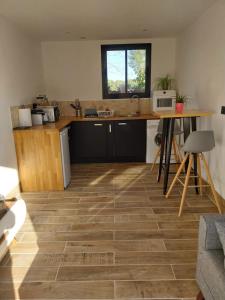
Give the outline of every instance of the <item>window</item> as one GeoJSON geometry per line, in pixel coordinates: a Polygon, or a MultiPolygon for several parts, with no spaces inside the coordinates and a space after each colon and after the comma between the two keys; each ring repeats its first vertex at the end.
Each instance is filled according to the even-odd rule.
{"type": "Polygon", "coordinates": [[[128,98],[136,95],[143,98],[150,96],[150,81],[151,59],[151,44],[125,44],[121,45],[101,45],[102,63],[102,81],[103,99],[109,99],[128,98]]]}

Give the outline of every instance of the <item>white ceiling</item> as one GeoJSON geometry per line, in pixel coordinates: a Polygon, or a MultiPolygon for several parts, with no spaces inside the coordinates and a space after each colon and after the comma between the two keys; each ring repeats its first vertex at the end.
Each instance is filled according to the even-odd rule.
{"type": "Polygon", "coordinates": [[[82,37],[89,39],[114,39],[164,37],[170,37],[175,36],[184,29],[206,10],[210,6],[217,0],[0,0],[0,14],[16,24],[31,35],[40,40],[78,40],[82,37]]]}

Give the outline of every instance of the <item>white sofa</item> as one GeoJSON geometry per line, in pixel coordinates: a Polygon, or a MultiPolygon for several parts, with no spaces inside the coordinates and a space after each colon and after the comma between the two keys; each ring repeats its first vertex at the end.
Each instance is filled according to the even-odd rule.
{"type": "Polygon", "coordinates": [[[26,205],[23,199],[18,199],[0,220],[0,238],[3,237],[0,243],[0,261],[6,253],[10,244],[24,223],[26,216],[27,208],[26,210],[26,205]]]}

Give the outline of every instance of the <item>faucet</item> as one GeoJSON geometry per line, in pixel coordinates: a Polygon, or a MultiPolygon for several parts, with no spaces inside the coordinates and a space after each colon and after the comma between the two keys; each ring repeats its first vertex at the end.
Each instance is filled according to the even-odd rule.
{"type": "Polygon", "coordinates": [[[137,99],[137,109],[136,114],[139,115],[140,115],[141,110],[140,107],[140,97],[136,94],[134,94],[129,98],[133,99],[137,99]]]}

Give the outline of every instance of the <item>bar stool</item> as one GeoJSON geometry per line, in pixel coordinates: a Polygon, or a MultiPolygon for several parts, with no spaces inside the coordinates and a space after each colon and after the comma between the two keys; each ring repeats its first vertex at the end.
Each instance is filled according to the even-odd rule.
{"type": "MultiPolygon", "coordinates": [[[[176,182],[179,181],[183,186],[183,191],[178,216],[181,216],[187,191],[189,181],[190,177],[197,177],[195,176],[190,176],[192,167],[193,159],[193,154],[197,155],[198,173],[198,185],[196,185],[200,187],[200,195],[202,195],[202,190],[203,184],[202,186],[201,169],[201,160],[206,172],[209,184],[203,186],[210,186],[214,199],[216,205],[220,214],[222,213],[218,198],[215,190],[209,169],[208,165],[203,152],[207,152],[212,150],[215,146],[215,142],[214,135],[213,131],[193,131],[188,137],[183,147],[183,151],[186,153],[184,158],[176,174],[166,195],[166,198],[168,198],[176,182]],[[184,183],[179,177],[180,174],[185,164],[188,159],[189,159],[188,167],[187,172],[184,183]]],[[[197,187],[195,185],[190,187],[197,187]]]]}
{"type": "MultiPolygon", "coordinates": [[[[173,152],[177,163],[181,163],[183,159],[178,145],[177,143],[176,136],[181,135],[183,132],[180,127],[176,120],[175,122],[174,129],[174,137],[172,143],[173,152]]],[[[160,157],[161,145],[161,140],[163,129],[163,122],[162,118],[159,122],[158,128],[157,129],[157,133],[155,137],[155,144],[160,147],[159,148],[156,153],[152,166],[150,172],[153,172],[155,166],[158,158],[160,157]]]]}

